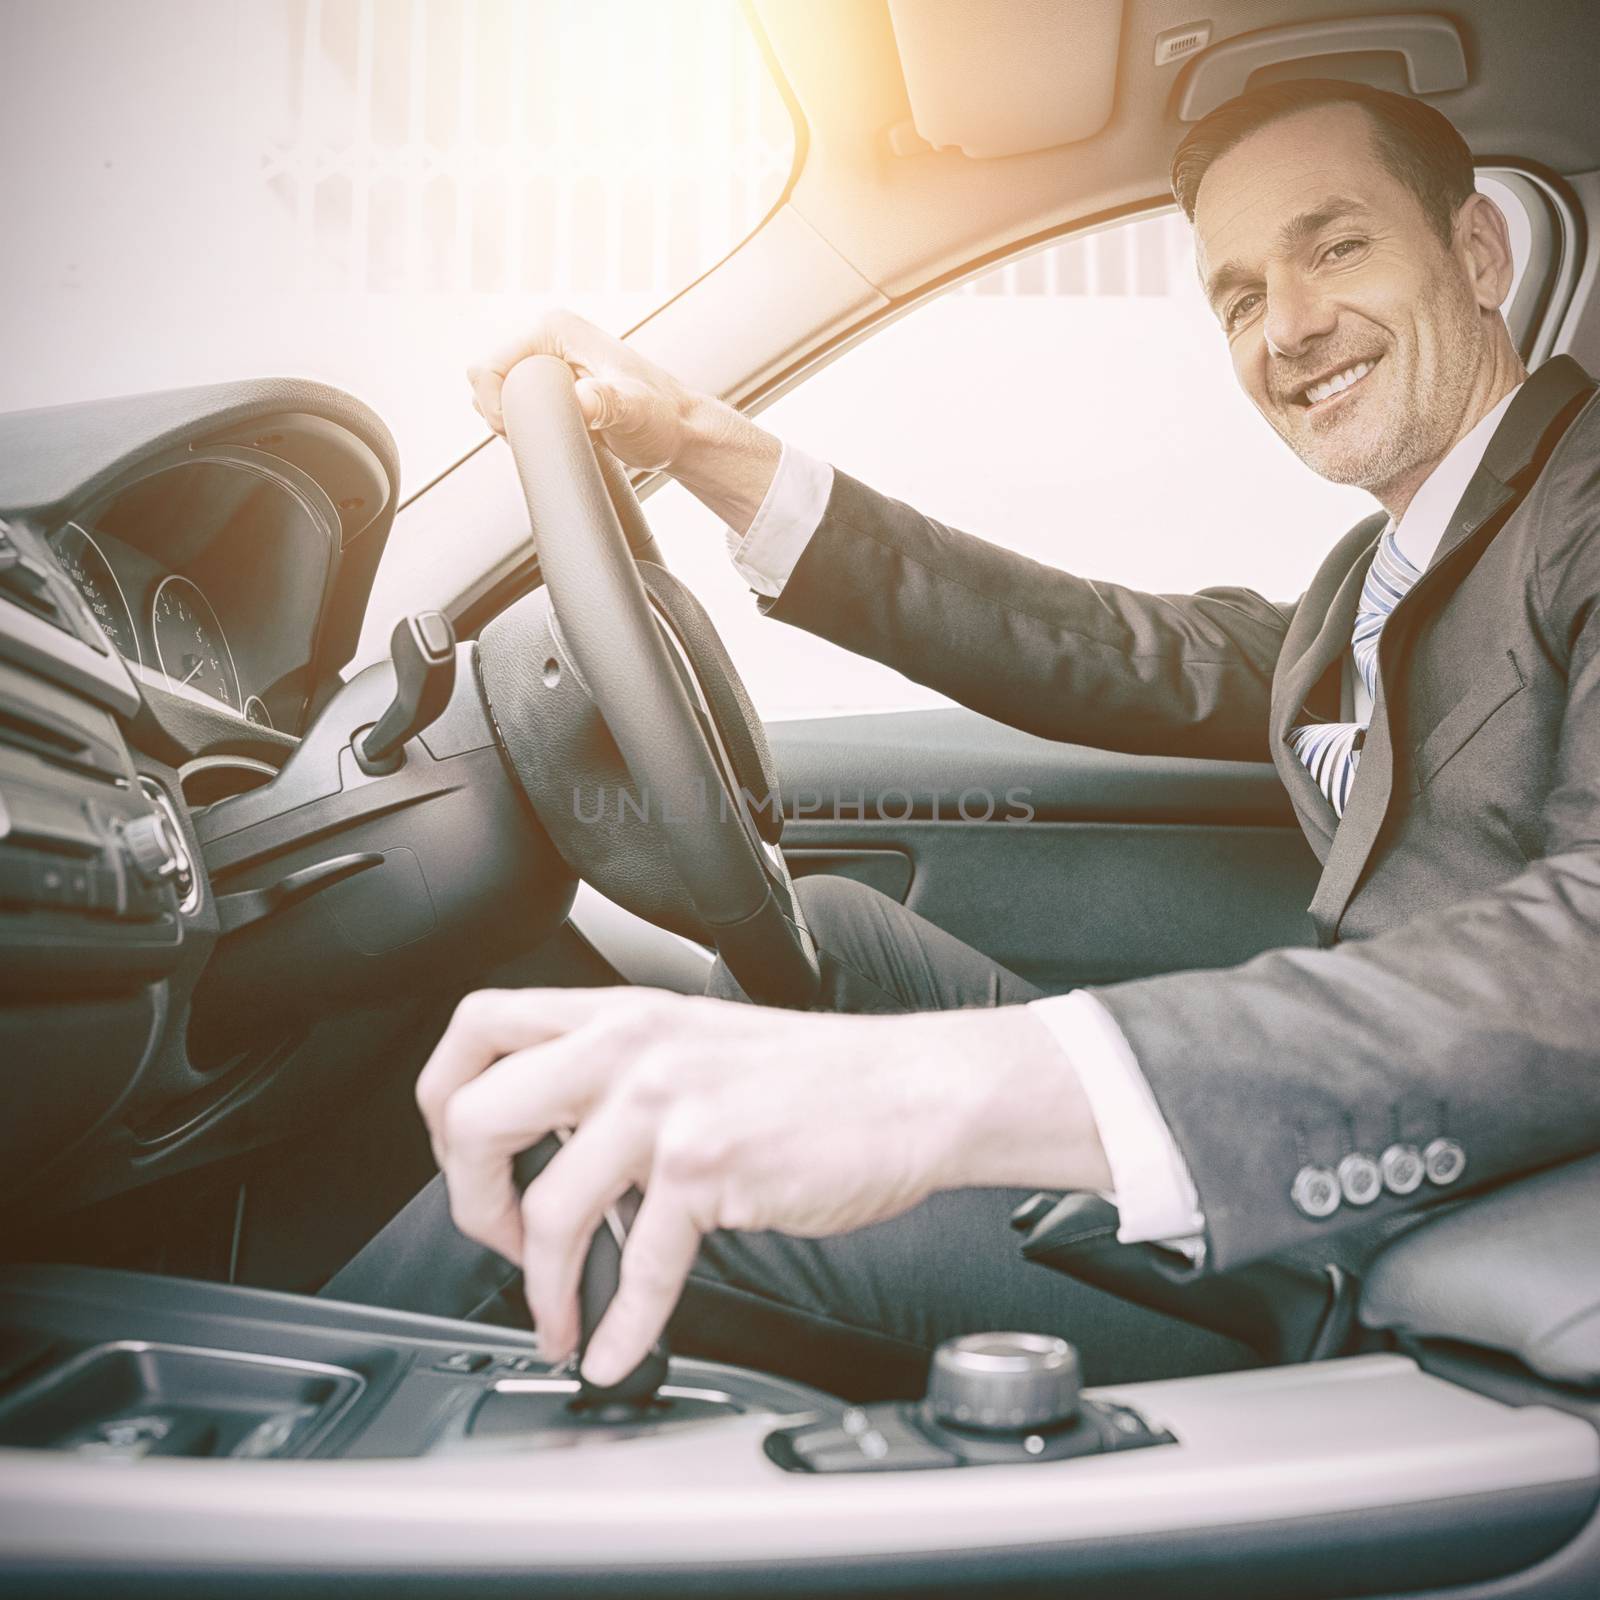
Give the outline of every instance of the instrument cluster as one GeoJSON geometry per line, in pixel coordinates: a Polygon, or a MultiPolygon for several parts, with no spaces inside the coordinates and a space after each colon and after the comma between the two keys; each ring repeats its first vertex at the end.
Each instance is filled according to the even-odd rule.
{"type": "Polygon", "coordinates": [[[181,573],[159,570],[149,558],[103,531],[95,532],[75,521],[66,524],[50,538],[53,552],[78,589],[107,639],[136,670],[136,675],[174,693],[201,696],[262,726],[274,725],[257,685],[242,680],[225,627],[201,584],[181,573]]]}

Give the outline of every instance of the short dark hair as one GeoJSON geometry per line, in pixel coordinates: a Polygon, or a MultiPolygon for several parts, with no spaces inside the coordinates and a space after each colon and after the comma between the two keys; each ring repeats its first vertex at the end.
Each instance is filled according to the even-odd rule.
{"type": "Polygon", "coordinates": [[[1333,105],[1354,105],[1367,112],[1378,155],[1389,172],[1415,194],[1432,226],[1446,244],[1450,242],[1455,213],[1476,188],[1472,153],[1452,123],[1436,109],[1416,99],[1353,82],[1327,79],[1301,79],[1275,82],[1250,89],[1211,112],[1190,130],[1176,150],[1171,167],[1172,192],[1192,223],[1200,186],[1212,163],[1252,133],[1284,117],[1307,110],[1333,105]]]}

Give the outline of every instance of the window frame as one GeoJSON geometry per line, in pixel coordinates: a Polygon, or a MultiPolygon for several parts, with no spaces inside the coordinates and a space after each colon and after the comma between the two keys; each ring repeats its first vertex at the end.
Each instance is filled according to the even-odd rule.
{"type": "MultiPolygon", "coordinates": [[[[1528,215],[1532,235],[1529,266],[1506,320],[1518,349],[1530,367],[1550,355],[1581,275],[1585,244],[1582,213],[1557,175],[1515,158],[1485,158],[1474,163],[1475,173],[1491,176],[1518,195],[1528,215]],[[1543,271],[1535,273],[1534,252],[1544,250],[1543,271]],[[1520,337],[1512,316],[1524,324],[1520,337]]],[[[743,403],[740,409],[752,417],[882,329],[917,310],[922,304],[991,270],[1014,263],[1068,241],[1177,210],[1170,192],[1089,215],[987,252],[897,298],[774,376],[743,403]]],[[[634,482],[641,499],[645,499],[665,477],[652,472],[634,482]]]]}

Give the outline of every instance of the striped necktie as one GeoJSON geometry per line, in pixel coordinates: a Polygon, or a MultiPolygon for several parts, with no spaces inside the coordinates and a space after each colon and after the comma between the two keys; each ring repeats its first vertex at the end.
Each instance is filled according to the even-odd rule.
{"type": "MultiPolygon", "coordinates": [[[[1388,616],[1421,574],[1399,548],[1392,520],[1385,530],[1362,589],[1352,636],[1352,655],[1370,696],[1375,697],[1379,640],[1388,616]]],[[[1312,723],[1293,730],[1289,742],[1338,816],[1342,818],[1360,758],[1366,723],[1312,723]]]]}

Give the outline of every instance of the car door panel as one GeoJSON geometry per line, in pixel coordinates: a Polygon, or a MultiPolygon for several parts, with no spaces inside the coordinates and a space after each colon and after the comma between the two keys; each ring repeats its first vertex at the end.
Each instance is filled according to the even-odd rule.
{"type": "Polygon", "coordinates": [[[1320,870],[1270,765],[1136,757],[1039,740],[958,708],[814,719],[776,724],[768,729],[786,802],[785,850],[798,876],[822,870],[867,881],[1047,991],[1195,967],[1236,964],[1268,948],[1310,942],[1306,910],[1320,870]]]}

